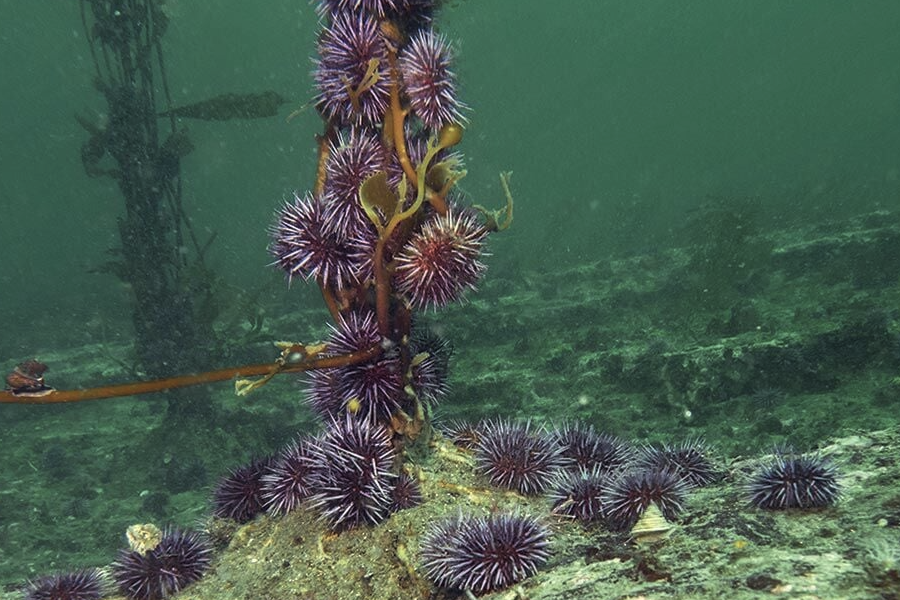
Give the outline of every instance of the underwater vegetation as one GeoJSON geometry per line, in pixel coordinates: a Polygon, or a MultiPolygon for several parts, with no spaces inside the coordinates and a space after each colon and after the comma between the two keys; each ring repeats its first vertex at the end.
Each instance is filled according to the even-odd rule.
{"type": "Polygon", "coordinates": [[[881,538],[871,541],[864,550],[863,561],[865,572],[874,585],[885,590],[885,594],[894,594],[886,597],[897,597],[900,593],[900,544],[896,539],[890,540],[881,538]]]}

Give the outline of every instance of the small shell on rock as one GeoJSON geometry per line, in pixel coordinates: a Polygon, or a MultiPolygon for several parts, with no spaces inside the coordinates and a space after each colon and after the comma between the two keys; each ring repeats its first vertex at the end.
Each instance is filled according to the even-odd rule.
{"type": "Polygon", "coordinates": [[[155,525],[150,522],[145,524],[136,524],[127,528],[126,535],[130,548],[142,555],[157,547],[162,539],[163,535],[161,530],[155,525]]]}
{"type": "Polygon", "coordinates": [[[649,543],[658,541],[664,539],[669,536],[673,528],[672,524],[667,521],[658,507],[655,503],[651,503],[631,530],[631,535],[636,543],[649,543]]]}

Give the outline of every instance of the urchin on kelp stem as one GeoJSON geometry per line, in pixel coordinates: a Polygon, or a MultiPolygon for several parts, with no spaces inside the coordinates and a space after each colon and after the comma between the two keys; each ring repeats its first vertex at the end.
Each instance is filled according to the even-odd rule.
{"type": "Polygon", "coordinates": [[[386,351],[371,363],[345,372],[340,369],[315,381],[325,396],[311,392],[324,416],[335,417],[342,411],[375,416],[397,432],[407,423],[424,419],[424,404],[438,396],[421,385],[434,379],[422,372],[432,368],[431,351],[415,342],[414,312],[459,300],[465,290],[473,287],[484,268],[479,260],[487,227],[476,225],[477,212],[464,207],[454,184],[464,175],[458,154],[448,151],[462,140],[463,105],[457,100],[449,43],[433,30],[435,2],[396,3],[365,2],[352,4],[325,0],[318,7],[325,27],[318,39],[315,79],[317,90],[316,105],[331,134],[327,149],[320,138],[318,179],[311,195],[296,194],[294,202],[281,210],[272,248],[278,265],[294,275],[315,279],[321,287],[341,339],[369,339],[371,325],[383,342],[386,351]]]}

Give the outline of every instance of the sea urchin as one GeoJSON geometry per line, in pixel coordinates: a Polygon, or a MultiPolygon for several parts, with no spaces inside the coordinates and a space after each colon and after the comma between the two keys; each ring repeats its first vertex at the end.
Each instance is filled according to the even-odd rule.
{"type": "Polygon", "coordinates": [[[524,495],[533,495],[542,493],[550,486],[559,469],[567,463],[566,459],[562,456],[560,448],[546,432],[532,428],[530,422],[517,423],[503,419],[484,423],[481,428],[481,435],[477,442],[475,450],[478,471],[489,478],[491,484],[503,488],[515,490],[524,495]]]}
{"type": "Polygon", "coordinates": [[[262,487],[261,493],[265,509],[271,514],[278,515],[287,513],[295,509],[303,499],[307,498],[311,493],[310,487],[312,474],[315,468],[310,448],[314,441],[309,439],[301,439],[293,442],[286,447],[277,455],[272,464],[261,479],[262,487]]]}
{"type": "Polygon", "coordinates": [[[710,450],[707,444],[701,439],[690,439],[677,444],[665,444],[661,446],[648,446],[643,449],[637,463],[647,470],[667,470],[677,475],[686,481],[691,487],[702,487],[715,481],[718,475],[715,468],[709,458],[710,450]]]}
{"type": "Polygon", "coordinates": [[[762,466],[747,485],[747,492],[753,505],[764,509],[817,508],[829,506],[837,500],[840,490],[835,466],[829,459],[818,455],[799,455],[776,453],[774,460],[762,466]]]}
{"type": "Polygon", "coordinates": [[[106,585],[100,571],[96,569],[83,569],[76,571],[56,574],[43,577],[29,584],[25,596],[25,600],[99,600],[105,591],[106,585]]]}
{"type": "Polygon", "coordinates": [[[290,281],[295,275],[337,288],[341,288],[355,281],[346,232],[338,228],[336,221],[330,220],[326,204],[319,198],[308,193],[304,196],[294,195],[293,201],[286,202],[277,215],[277,221],[270,232],[273,239],[270,249],[276,264],[286,272],[290,281]]]}
{"type": "Polygon", "coordinates": [[[319,58],[313,75],[319,92],[316,99],[317,107],[326,119],[345,125],[375,124],[382,118],[388,105],[390,80],[388,73],[388,48],[381,34],[378,19],[370,15],[345,11],[334,14],[331,24],[320,34],[318,46],[319,58]]]}
{"type": "Polygon", "coordinates": [[[220,480],[214,492],[213,503],[214,516],[231,519],[239,523],[246,523],[263,511],[262,477],[271,468],[273,461],[271,457],[252,460],[250,463],[234,469],[231,473],[220,480]]]}
{"type": "Polygon", "coordinates": [[[532,517],[506,513],[499,513],[487,517],[467,516],[461,515],[435,524],[422,541],[421,556],[424,568],[430,579],[438,586],[469,591],[480,594],[505,588],[534,574],[549,558],[549,534],[546,528],[532,517]]]}
{"type": "Polygon", "coordinates": [[[435,215],[423,224],[419,232],[414,235],[396,257],[395,279],[398,291],[406,296],[415,307],[424,308],[430,306],[441,307],[460,298],[466,289],[473,289],[486,267],[480,260],[487,231],[479,222],[474,211],[451,207],[445,215],[435,215]]]}
{"type": "Polygon", "coordinates": [[[378,524],[388,515],[392,502],[392,492],[396,477],[392,472],[395,454],[389,433],[385,427],[345,413],[344,417],[333,419],[318,443],[311,449],[317,468],[313,475],[311,505],[319,510],[335,531],[342,530],[365,524],[378,524]]]}
{"type": "Polygon", "coordinates": [[[396,479],[391,494],[391,498],[390,513],[414,507],[422,503],[423,498],[420,486],[418,480],[414,477],[402,471],[396,479]]]}
{"type": "Polygon", "coordinates": [[[460,110],[462,106],[456,95],[455,76],[451,69],[452,53],[445,37],[429,29],[424,29],[414,36],[401,53],[400,62],[400,69],[407,94],[414,112],[429,129],[437,130],[446,125],[464,120],[460,110]]]}
{"type": "Polygon", "coordinates": [[[162,600],[175,594],[191,583],[200,579],[209,567],[211,560],[211,549],[205,539],[196,533],[174,530],[165,534],[157,546],[143,554],[135,550],[123,550],[112,566],[113,578],[121,592],[131,600],[162,600]]]}
{"type": "Polygon", "coordinates": [[[606,521],[611,529],[618,531],[626,531],[632,528],[651,504],[655,504],[666,519],[674,519],[683,507],[689,485],[680,477],[668,470],[637,470],[627,472],[613,480],[604,494],[603,501],[606,521]]]}
{"type": "Polygon", "coordinates": [[[559,480],[550,494],[554,514],[566,516],[576,519],[584,523],[588,523],[601,519],[603,515],[602,504],[603,491],[608,485],[609,479],[608,474],[596,467],[591,470],[580,469],[575,472],[566,472],[559,480]]]}
{"type": "Polygon", "coordinates": [[[605,433],[599,433],[591,426],[576,421],[566,423],[554,430],[554,437],[562,449],[562,455],[572,460],[572,468],[590,471],[596,469],[606,472],[618,472],[622,470],[633,461],[635,453],[632,447],[622,439],[605,433]]]}

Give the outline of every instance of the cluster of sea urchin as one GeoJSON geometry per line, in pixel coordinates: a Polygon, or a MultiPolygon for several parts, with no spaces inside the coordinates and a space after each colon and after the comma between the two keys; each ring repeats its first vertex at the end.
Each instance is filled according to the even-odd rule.
{"type": "Polygon", "coordinates": [[[478,210],[463,206],[453,184],[463,175],[460,157],[449,149],[460,140],[464,106],[457,98],[456,79],[452,69],[453,53],[447,39],[433,28],[435,0],[394,0],[368,1],[322,0],[318,7],[324,23],[318,42],[313,78],[317,87],[316,105],[326,124],[321,138],[317,183],[312,191],[295,195],[280,211],[272,232],[271,253],[289,278],[301,277],[319,284],[336,324],[323,356],[347,357],[368,352],[372,355],[312,373],[308,395],[312,408],[326,420],[346,412],[397,428],[393,418],[400,414],[400,421],[419,418],[421,405],[436,402],[445,387],[446,363],[412,347],[412,310],[441,307],[461,299],[466,291],[474,288],[485,268],[481,260],[487,233],[498,228],[495,220],[482,218],[478,210]]]}
{"type": "Polygon", "coordinates": [[[324,348],[316,353],[330,362],[308,374],[307,402],[327,427],[314,444],[293,445],[260,472],[254,464],[233,473],[216,491],[216,514],[244,521],[264,507],[272,513],[287,513],[303,501],[319,510],[335,530],[381,521],[391,511],[419,502],[420,496],[415,480],[402,476],[394,456],[393,435],[417,436],[429,406],[438,402],[446,390],[449,346],[412,328],[414,310],[440,307],[457,300],[477,283],[485,268],[481,261],[487,234],[500,226],[462,204],[453,184],[462,176],[460,157],[449,149],[460,141],[464,106],[457,98],[450,43],[432,27],[436,0],[321,0],[317,6],[323,22],[315,63],[316,106],[326,125],[320,140],[317,180],[312,191],[296,195],[281,209],[272,231],[271,254],[290,279],[300,277],[317,282],[335,322],[324,348]]]}
{"type": "MultiPolygon", "coordinates": [[[[328,342],[300,358],[324,361],[311,366],[309,402],[326,423],[326,431],[315,441],[299,440],[274,457],[256,460],[231,472],[218,484],[214,496],[214,515],[245,523],[264,510],[276,515],[292,511],[304,502],[319,509],[334,530],[381,521],[388,514],[421,501],[416,480],[398,473],[392,436],[414,436],[423,428],[427,405],[436,403],[446,390],[448,348],[413,332],[413,310],[440,307],[461,299],[482,277],[486,235],[508,225],[512,206],[507,189],[506,222],[480,208],[466,207],[454,187],[463,174],[460,157],[450,149],[461,140],[465,106],[458,100],[451,45],[432,25],[439,0],[318,0],[322,24],[315,63],[316,106],[323,119],[316,183],[309,192],[295,193],[279,211],[271,229],[273,262],[291,279],[300,278],[316,282],[336,323],[328,342]]],[[[120,590],[131,599],[150,600],[168,597],[201,576],[209,564],[209,548],[196,535],[172,531],[152,551],[123,551],[112,570],[120,590]]],[[[501,580],[516,581],[545,557],[542,534],[530,537],[530,523],[513,517],[467,529],[467,544],[474,546],[513,535],[535,547],[521,562],[515,555],[474,581],[478,588],[489,589],[501,580]]],[[[542,488],[546,485],[526,470],[517,481],[525,490],[542,488]]],[[[79,581],[64,580],[74,591],[79,581]]]]}
{"type": "Polygon", "coordinates": [[[283,448],[274,458],[258,459],[233,471],[221,481],[214,496],[214,515],[245,523],[264,510],[274,515],[283,515],[305,505],[318,511],[333,530],[343,530],[366,524],[377,524],[393,512],[414,506],[422,501],[417,479],[405,473],[395,474],[398,466],[390,432],[385,426],[345,412],[342,416],[329,418],[324,432],[316,437],[301,437],[283,448]]]}
{"type": "Polygon", "coordinates": [[[591,426],[575,422],[566,423],[550,432],[521,423],[501,419],[481,421],[475,424],[453,423],[445,433],[457,444],[474,450],[477,471],[488,478],[491,484],[530,495],[547,492],[552,503],[554,514],[571,517],[585,523],[604,521],[613,530],[626,531],[632,528],[648,508],[655,505],[666,519],[674,519],[681,510],[690,489],[706,485],[716,480],[717,471],[710,459],[710,448],[700,439],[635,450],[630,444],[612,435],[598,432],[591,426]]]}

